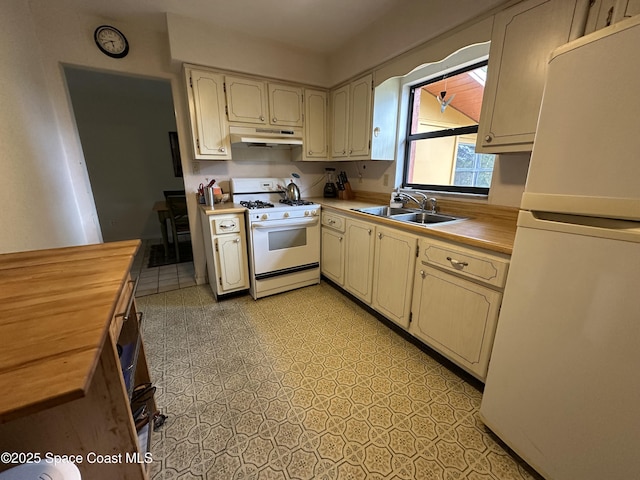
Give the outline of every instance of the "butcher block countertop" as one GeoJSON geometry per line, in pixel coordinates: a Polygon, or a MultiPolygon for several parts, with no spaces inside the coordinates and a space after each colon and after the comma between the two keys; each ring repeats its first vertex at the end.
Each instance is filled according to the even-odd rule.
{"type": "Polygon", "coordinates": [[[0,424],[85,396],[93,376],[114,315],[115,306],[127,279],[135,255],[140,245],[139,240],[14,253],[0,255],[0,424]]]}
{"type": "MultiPolygon", "coordinates": [[[[418,225],[354,211],[351,209],[387,205],[389,201],[388,194],[378,198],[373,194],[367,195],[366,193],[358,196],[353,200],[347,200],[320,198],[310,199],[322,204],[323,208],[334,210],[338,213],[347,213],[362,220],[366,220],[401,229],[410,232],[452,241],[471,246],[511,255],[515,236],[518,209],[510,207],[496,206],[472,202],[444,199],[438,199],[438,213],[453,215],[466,218],[460,221],[426,225],[418,225]]],[[[409,203],[406,208],[415,208],[413,204],[409,203]]]]}

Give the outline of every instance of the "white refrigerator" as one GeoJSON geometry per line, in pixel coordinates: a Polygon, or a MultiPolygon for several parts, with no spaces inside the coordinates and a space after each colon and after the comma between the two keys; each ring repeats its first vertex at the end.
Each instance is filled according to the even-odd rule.
{"type": "Polygon", "coordinates": [[[522,201],[512,259],[480,411],[481,417],[488,427],[547,480],[627,480],[640,478],[640,15],[581,38],[557,49],[551,56],[528,177],[522,201]]]}

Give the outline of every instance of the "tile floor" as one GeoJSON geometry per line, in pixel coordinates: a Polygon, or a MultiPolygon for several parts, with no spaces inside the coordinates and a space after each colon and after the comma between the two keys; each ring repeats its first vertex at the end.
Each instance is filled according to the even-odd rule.
{"type": "Polygon", "coordinates": [[[152,480],[183,479],[414,479],[527,480],[539,478],[500,445],[477,418],[481,394],[476,388],[391,329],[340,292],[324,283],[254,301],[249,295],[216,302],[207,284],[138,298],[138,308],[146,313],[143,335],[153,378],[157,386],[157,404],[169,417],[166,424],[153,436],[152,480]]]}
{"type": "Polygon", "coordinates": [[[132,270],[132,277],[140,276],[136,296],[137,297],[160,293],[196,285],[195,278],[195,274],[193,262],[186,262],[158,267],[148,268],[150,250],[150,246],[154,244],[162,244],[162,239],[154,239],[150,240],[143,240],[142,245],[134,259],[132,270]]]}

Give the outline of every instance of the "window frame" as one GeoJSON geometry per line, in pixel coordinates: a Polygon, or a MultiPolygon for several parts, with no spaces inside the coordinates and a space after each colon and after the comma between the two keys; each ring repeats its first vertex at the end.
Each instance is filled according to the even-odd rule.
{"type": "Polygon", "coordinates": [[[454,128],[447,128],[440,130],[428,132],[412,134],[413,111],[416,91],[420,91],[423,86],[433,83],[488,65],[488,58],[441,75],[438,75],[427,80],[409,86],[409,94],[407,122],[405,138],[405,149],[403,175],[403,180],[402,184],[403,188],[410,188],[420,190],[426,190],[453,193],[472,194],[488,196],[490,188],[484,187],[477,187],[446,185],[424,184],[408,183],[408,175],[410,170],[411,148],[413,142],[426,139],[449,137],[477,133],[479,124],[454,128]]]}

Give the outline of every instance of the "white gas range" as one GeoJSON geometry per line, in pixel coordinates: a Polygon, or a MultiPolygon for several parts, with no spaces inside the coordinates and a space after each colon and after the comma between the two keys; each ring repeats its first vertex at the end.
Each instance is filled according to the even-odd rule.
{"type": "Polygon", "coordinates": [[[290,181],[282,178],[236,178],[229,181],[234,202],[242,204],[247,208],[246,217],[250,273],[250,292],[254,299],[310,285],[320,283],[320,205],[302,200],[295,202],[285,201],[285,187],[290,181]]]}

